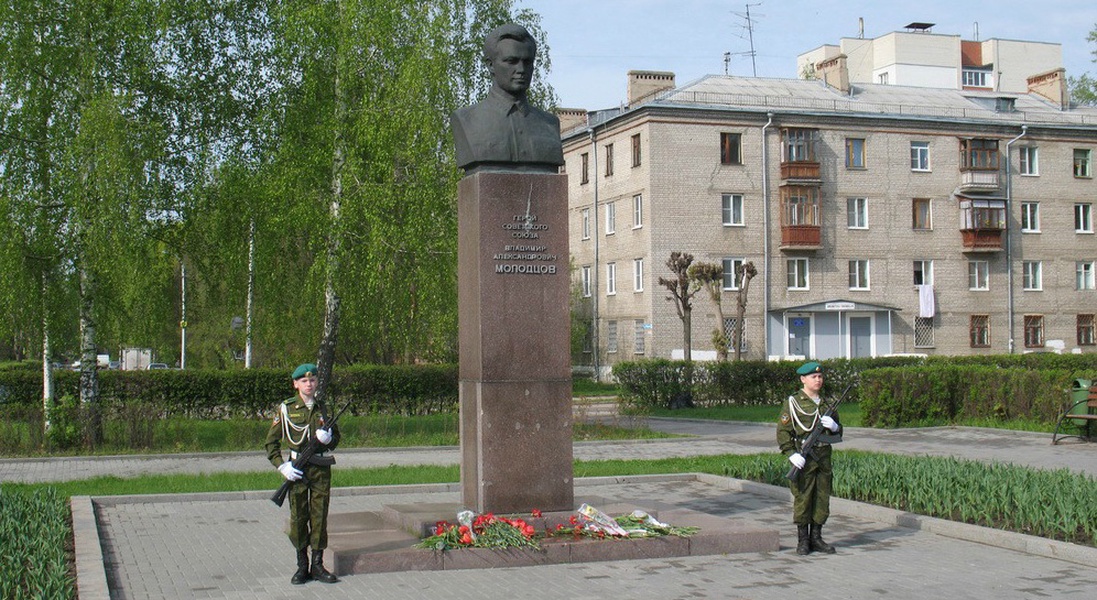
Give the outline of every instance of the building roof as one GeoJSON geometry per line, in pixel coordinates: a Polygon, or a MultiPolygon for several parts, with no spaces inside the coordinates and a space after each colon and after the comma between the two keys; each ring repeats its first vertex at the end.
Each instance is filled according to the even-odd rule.
{"type": "Polygon", "coordinates": [[[1038,94],[917,87],[876,84],[854,84],[847,95],[816,80],[708,75],[676,88],[661,92],[632,107],[590,112],[588,127],[597,126],[646,107],[671,107],[770,113],[787,113],[841,116],[854,115],[873,118],[898,118],[918,120],[969,122],[1093,129],[1097,128],[1097,107],[1076,106],[1063,110],[1038,94]]]}

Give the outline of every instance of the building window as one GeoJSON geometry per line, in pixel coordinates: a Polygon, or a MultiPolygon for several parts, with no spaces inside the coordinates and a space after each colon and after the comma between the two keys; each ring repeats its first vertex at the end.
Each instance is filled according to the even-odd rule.
{"type": "Polygon", "coordinates": [[[915,260],[913,263],[913,285],[933,285],[933,260],[915,260]]]}
{"type": "Polygon", "coordinates": [[[930,151],[929,142],[912,141],[910,145],[911,171],[930,171],[930,151]]]}
{"type": "Polygon", "coordinates": [[[607,272],[606,291],[607,296],[616,294],[616,264],[612,262],[606,265],[607,272]]]}
{"type": "Polygon", "coordinates": [[[581,156],[580,184],[585,184],[589,183],[589,153],[582,153],[581,156]]]}
{"type": "Polygon", "coordinates": [[[613,144],[607,144],[605,147],[605,159],[606,163],[605,168],[605,176],[612,176],[614,172],[614,148],[613,144]]]}
{"type": "Polygon", "coordinates": [[[916,348],[929,348],[934,346],[934,340],[933,317],[915,317],[914,322],[914,344],[916,348]]]}
{"type": "Polygon", "coordinates": [[[848,260],[849,278],[849,288],[852,290],[867,290],[870,288],[869,275],[869,260],[848,260]]]}
{"type": "Polygon", "coordinates": [[[912,229],[917,230],[932,230],[931,202],[930,199],[924,198],[914,198],[912,201],[912,229]]]}
{"type": "Polygon", "coordinates": [[[1097,344],[1095,340],[1095,314],[1079,314],[1077,317],[1077,344],[1080,346],[1091,346],[1097,344]]]}
{"type": "Polygon", "coordinates": [[[633,195],[633,229],[641,228],[643,224],[643,199],[641,194],[633,195]]]}
{"type": "Polygon", "coordinates": [[[864,169],[866,165],[865,160],[865,140],[860,138],[847,138],[845,142],[846,150],[846,167],[849,169],[864,169]]]}
{"type": "Polygon", "coordinates": [[[736,275],[745,262],[744,258],[722,258],[722,265],[723,269],[722,278],[722,290],[739,290],[739,281],[736,275]]]}
{"type": "Polygon", "coordinates": [[[739,194],[723,194],[721,199],[722,219],[723,226],[744,226],[743,195],[739,194]]]}
{"type": "Polygon", "coordinates": [[[1039,202],[1021,202],[1021,231],[1027,233],[1038,233],[1040,229],[1039,206],[1039,202]]]}
{"type": "Polygon", "coordinates": [[[867,198],[847,198],[847,227],[851,229],[868,229],[867,198]]]}
{"type": "Polygon", "coordinates": [[[590,238],[591,228],[590,209],[586,208],[581,209],[581,227],[582,239],[585,240],[590,238]]]}
{"type": "Polygon", "coordinates": [[[969,328],[970,336],[970,346],[973,348],[986,348],[990,347],[990,319],[989,315],[971,315],[969,328]]]}
{"type": "Polygon", "coordinates": [[[805,290],[809,289],[809,266],[807,258],[793,258],[787,260],[787,288],[791,290],[805,290]]]}
{"type": "Polygon", "coordinates": [[[616,223],[615,214],[616,216],[615,203],[607,203],[605,207],[605,218],[606,216],[605,232],[607,235],[615,233],[616,223]]]}
{"type": "Polygon", "coordinates": [[[961,139],[960,143],[961,157],[961,168],[967,170],[997,170],[999,165],[998,140],[990,139],[961,139]]]}
{"type": "Polygon", "coordinates": [[[607,332],[606,349],[607,353],[616,353],[618,350],[618,324],[616,320],[609,320],[607,323],[607,332]]]}
{"type": "Polygon", "coordinates": [[[889,85],[889,72],[882,72],[877,75],[877,80],[878,84],[883,85],[889,85]]]}
{"type": "Polygon", "coordinates": [[[1095,290],[1095,262],[1088,262],[1080,261],[1076,263],[1076,290],[1095,290]]]}
{"type": "Polygon", "coordinates": [[[583,334],[582,351],[588,354],[593,351],[594,336],[593,325],[593,321],[586,321],[587,328],[583,334]]]}
{"type": "Polygon", "coordinates": [[[726,165],[737,165],[742,164],[741,149],[741,134],[735,133],[722,132],[720,135],[720,156],[721,164],[726,165]]]}
{"type": "Polygon", "coordinates": [[[980,70],[962,69],[962,86],[968,88],[991,88],[988,82],[990,79],[990,72],[980,70]]]}
{"type": "Polygon", "coordinates": [[[820,226],[820,221],[819,209],[820,205],[819,188],[808,186],[789,186],[781,186],[782,219],[781,226],[820,226]]]}
{"type": "Polygon", "coordinates": [[[581,270],[581,275],[582,297],[590,297],[592,294],[592,276],[591,267],[588,265],[584,265],[581,270]]]}
{"type": "Polygon", "coordinates": [[[633,260],[634,274],[634,292],[642,292],[644,288],[643,283],[644,270],[643,265],[643,258],[638,258],[633,260]]]}
{"type": "Polygon", "coordinates": [[[815,147],[818,136],[818,131],[813,129],[804,129],[788,128],[782,130],[783,141],[783,152],[782,156],[783,162],[815,162],[815,147]]]}
{"type": "Polygon", "coordinates": [[[968,262],[969,285],[969,289],[981,291],[989,290],[989,261],[974,260],[968,262]]]}
{"type": "Polygon", "coordinates": [[[1042,290],[1042,265],[1041,261],[1022,261],[1023,273],[1023,289],[1029,291],[1038,291],[1042,290]]]}
{"type": "Polygon", "coordinates": [[[636,319],[634,322],[635,329],[634,338],[635,338],[634,345],[634,354],[640,355],[645,354],[645,322],[641,319],[636,319]]]}
{"type": "Polygon", "coordinates": [[[1083,178],[1087,178],[1091,177],[1091,150],[1087,149],[1074,149],[1073,154],[1073,172],[1075,177],[1083,178]]]}
{"type": "MultiPolygon", "coordinates": [[[[735,329],[738,319],[734,317],[725,317],[723,323],[724,335],[727,342],[727,349],[734,352],[734,343],[735,329]]],[[[746,320],[744,319],[743,329],[741,333],[741,341],[740,348],[743,352],[747,350],[746,337],[746,320]]]]}
{"type": "Polygon", "coordinates": [[[640,134],[636,134],[631,137],[632,163],[632,167],[637,167],[641,165],[641,141],[640,134]]]}
{"type": "Polygon", "coordinates": [[[1023,319],[1024,325],[1024,346],[1027,348],[1039,348],[1044,346],[1044,321],[1042,315],[1024,315],[1023,319]]]}
{"type": "Polygon", "coordinates": [[[1020,174],[1026,176],[1035,176],[1039,174],[1038,163],[1038,148],[1033,146],[1024,146],[1019,148],[1020,174]]]}
{"type": "Polygon", "coordinates": [[[1076,233],[1093,233],[1092,214],[1092,205],[1088,203],[1078,203],[1074,205],[1074,220],[1076,233]]]}

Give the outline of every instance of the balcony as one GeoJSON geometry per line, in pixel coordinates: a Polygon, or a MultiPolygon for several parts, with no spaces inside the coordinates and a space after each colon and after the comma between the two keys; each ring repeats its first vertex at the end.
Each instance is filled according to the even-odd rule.
{"type": "Polygon", "coordinates": [[[1006,224],[1005,198],[990,196],[969,196],[959,193],[955,195],[959,201],[962,244],[964,252],[997,252],[1002,250],[1002,239],[1006,224]]]}
{"type": "Polygon", "coordinates": [[[963,252],[990,253],[1002,251],[1002,229],[961,229],[963,252]]]}
{"type": "Polygon", "coordinates": [[[781,250],[817,250],[821,248],[821,227],[814,225],[781,225],[781,250]]]}
{"type": "Polygon", "coordinates": [[[789,182],[821,182],[820,169],[820,163],[812,161],[796,161],[792,162],[780,162],[780,176],[782,181],[789,182]]]}
{"type": "Polygon", "coordinates": [[[999,170],[983,170],[969,169],[961,171],[960,191],[965,193],[970,192],[996,192],[1000,191],[999,170]]]}

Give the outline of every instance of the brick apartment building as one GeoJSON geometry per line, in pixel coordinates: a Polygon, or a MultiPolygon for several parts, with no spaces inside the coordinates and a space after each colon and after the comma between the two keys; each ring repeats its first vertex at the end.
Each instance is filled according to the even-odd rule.
{"type": "Polygon", "coordinates": [[[1070,106],[1062,68],[1028,77],[1026,92],[850,83],[845,55],[837,53],[816,65],[816,80],[709,76],[677,88],[671,72],[629,72],[629,107],[595,112],[561,111],[569,200],[572,262],[586,312],[594,325],[587,359],[603,372],[616,362],[644,357],[675,358],[683,355],[682,323],[658,278],[672,276],[665,263],[672,251],[690,252],[698,261],[723,265],[723,324],[704,289],[694,296],[692,357],[714,358],[711,331],[734,326],[737,265],[751,261],[759,272],[750,284],[744,323],[743,357],[750,359],[858,357],[908,353],[958,355],[1042,351],[1093,352],[1095,340],[1097,241],[1094,232],[1094,152],[1097,148],[1097,109],[1070,106]]]}

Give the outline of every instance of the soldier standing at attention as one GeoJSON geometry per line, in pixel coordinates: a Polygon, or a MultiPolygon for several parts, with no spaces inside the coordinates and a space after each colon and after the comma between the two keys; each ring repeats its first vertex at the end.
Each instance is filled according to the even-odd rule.
{"type": "Polygon", "coordinates": [[[820,410],[823,375],[821,364],[815,362],[807,362],[797,369],[803,388],[796,394],[789,396],[782,409],[776,435],[780,450],[792,464],[801,470],[798,477],[789,483],[793,497],[793,520],[797,527],[798,535],[797,554],[806,555],[816,551],[830,554],[835,553],[835,548],[821,538],[822,527],[828,517],[833,475],[831,457],[831,445],[842,440],[842,428],[836,411],[832,416],[823,415],[820,410]],[[818,423],[825,429],[812,450],[813,457],[801,455],[802,443],[818,423]]]}
{"type": "Polygon", "coordinates": [[[331,468],[335,461],[331,454],[341,438],[338,427],[325,427],[324,410],[314,399],[317,383],[317,367],[313,364],[301,364],[292,374],[293,386],[298,393],[279,405],[266,439],[265,447],[270,461],[291,484],[288,496],[290,511],[289,537],[297,553],[297,570],[291,580],[291,584],[303,584],[312,579],[327,583],[335,583],[339,579],[323,567],[323,552],[327,545],[327,520],[330,500],[331,468]],[[292,462],[313,436],[321,446],[301,471],[295,468],[292,462]],[[290,451],[290,460],[284,460],[281,452],[283,445],[290,451]],[[310,545],[312,549],[311,571],[308,555],[310,545]]]}

